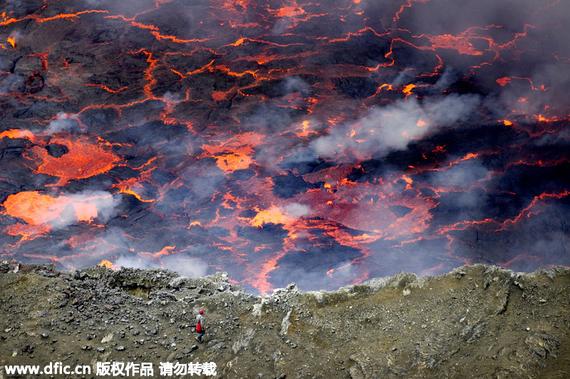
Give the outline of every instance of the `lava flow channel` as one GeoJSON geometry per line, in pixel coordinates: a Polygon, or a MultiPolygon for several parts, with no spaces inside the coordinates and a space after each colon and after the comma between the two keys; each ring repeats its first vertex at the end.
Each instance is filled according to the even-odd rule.
{"type": "Polygon", "coordinates": [[[0,235],[2,256],[30,262],[52,261],[66,269],[100,263],[113,269],[123,266],[171,268],[191,277],[222,270],[252,291],[266,292],[294,281],[303,289],[329,289],[403,271],[432,275],[468,263],[493,263],[521,271],[570,263],[567,250],[570,197],[569,85],[568,2],[522,0],[518,2],[401,0],[394,2],[339,0],[312,2],[304,0],[189,1],[79,1],[71,2],[44,1],[19,7],[8,1],[0,5],[0,235]]]}

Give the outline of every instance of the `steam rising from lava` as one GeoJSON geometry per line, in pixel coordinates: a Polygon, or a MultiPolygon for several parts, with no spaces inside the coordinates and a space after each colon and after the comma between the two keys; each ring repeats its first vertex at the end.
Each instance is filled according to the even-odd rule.
{"type": "Polygon", "coordinates": [[[475,108],[478,102],[477,96],[458,96],[450,95],[444,98],[436,100],[429,98],[421,105],[414,99],[398,101],[383,108],[372,109],[369,114],[360,119],[349,124],[335,127],[330,134],[314,139],[311,144],[317,156],[321,158],[341,160],[345,157],[357,162],[375,157],[381,158],[393,151],[404,150],[410,142],[419,140],[429,133],[433,133],[435,128],[440,128],[464,121],[475,108]]]}
{"type": "Polygon", "coordinates": [[[33,234],[65,228],[73,224],[81,222],[92,223],[95,219],[105,224],[113,214],[114,210],[119,201],[109,193],[101,191],[59,195],[55,196],[40,193],[36,191],[25,191],[8,196],[3,205],[5,213],[24,222],[15,224],[7,228],[8,233],[13,232],[20,235],[25,239],[37,237],[33,234]]]}
{"type": "Polygon", "coordinates": [[[570,178],[569,133],[570,48],[567,42],[569,3],[559,1],[511,0],[499,1],[404,0],[391,2],[344,0],[318,2],[279,0],[274,1],[90,0],[79,1],[9,0],[0,5],[0,238],[2,257],[37,262],[50,261],[69,269],[104,262],[108,267],[164,267],[192,276],[222,270],[253,291],[265,292],[294,280],[305,289],[331,288],[405,270],[432,275],[466,263],[485,262],[521,270],[568,263],[570,178]]]}

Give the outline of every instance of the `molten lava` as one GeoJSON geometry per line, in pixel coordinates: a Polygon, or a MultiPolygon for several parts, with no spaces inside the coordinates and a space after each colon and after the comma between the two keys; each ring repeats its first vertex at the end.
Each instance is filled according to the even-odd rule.
{"type": "Polygon", "coordinates": [[[203,145],[202,147],[207,154],[215,158],[217,166],[222,170],[229,173],[239,170],[247,169],[253,162],[252,156],[254,152],[254,147],[263,141],[264,136],[256,133],[244,133],[231,138],[216,145],[203,145]]]}
{"type": "Polygon", "coordinates": [[[251,221],[251,225],[257,227],[261,227],[266,224],[281,224],[285,225],[290,223],[295,220],[289,216],[282,211],[279,207],[275,206],[271,206],[270,208],[260,211],[256,215],[251,221]]]}
{"type": "Polygon", "coordinates": [[[16,48],[16,39],[14,37],[10,36],[11,37],[8,37],[6,41],[7,41],[7,42],[12,48],[16,48]]]}
{"type": "Polygon", "coordinates": [[[400,0],[393,2],[349,0],[226,1],[126,0],[119,2],[29,2],[24,8],[5,1],[0,6],[0,135],[1,243],[4,256],[32,262],[50,261],[67,268],[98,264],[113,269],[123,261],[145,266],[190,269],[203,265],[208,272],[223,270],[253,291],[266,292],[295,280],[305,289],[328,289],[402,271],[435,274],[470,262],[496,263],[523,271],[551,265],[570,265],[565,248],[570,200],[568,123],[570,119],[567,37],[569,5],[563,1],[521,0],[517,7],[500,1],[400,0]]]}
{"type": "Polygon", "coordinates": [[[52,185],[59,186],[63,186],[71,180],[83,179],[106,173],[114,167],[121,159],[112,152],[98,144],[82,138],[78,139],[58,138],[51,138],[51,143],[65,146],[70,151],[60,157],[51,156],[44,148],[37,146],[31,149],[29,159],[35,162],[39,162],[36,169],[36,173],[59,177],[58,181],[52,185]]]}
{"type": "Polygon", "coordinates": [[[24,191],[9,196],[2,205],[4,209],[1,213],[25,222],[25,224],[17,224],[9,226],[5,231],[12,236],[20,235],[23,240],[32,239],[41,234],[47,233],[55,226],[61,225],[63,219],[71,219],[71,223],[82,222],[90,223],[98,217],[98,208],[93,202],[97,200],[100,196],[92,196],[82,199],[71,196],[54,196],[41,193],[37,191],[24,191]]]}
{"type": "Polygon", "coordinates": [[[28,130],[18,129],[10,129],[0,133],[0,139],[5,138],[10,138],[14,139],[16,138],[27,139],[34,142],[35,136],[32,132],[28,130]]]}

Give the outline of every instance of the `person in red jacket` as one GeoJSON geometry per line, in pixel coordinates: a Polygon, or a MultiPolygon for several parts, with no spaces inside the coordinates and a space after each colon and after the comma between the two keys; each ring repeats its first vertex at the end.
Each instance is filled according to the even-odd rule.
{"type": "Polygon", "coordinates": [[[197,335],[196,339],[200,344],[201,342],[202,344],[205,333],[205,323],[204,310],[200,309],[198,314],[196,317],[196,323],[195,330],[198,335],[197,335]]]}

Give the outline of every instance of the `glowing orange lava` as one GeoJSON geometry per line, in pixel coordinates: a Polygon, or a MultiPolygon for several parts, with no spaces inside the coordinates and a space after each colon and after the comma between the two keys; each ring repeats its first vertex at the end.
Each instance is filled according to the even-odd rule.
{"type": "Polygon", "coordinates": [[[496,80],[496,83],[502,87],[503,87],[510,83],[511,82],[511,78],[509,77],[501,77],[496,80]]]}
{"type": "Polygon", "coordinates": [[[92,202],[95,198],[88,198],[81,200],[66,196],[54,196],[43,194],[37,191],[28,191],[15,194],[9,196],[2,205],[4,209],[2,213],[21,220],[26,223],[17,223],[9,226],[4,230],[8,235],[19,236],[22,241],[30,240],[47,233],[51,231],[52,225],[62,221],[62,217],[75,222],[92,222],[98,215],[98,211],[96,206],[92,202]]]}
{"type": "Polygon", "coordinates": [[[0,133],[0,139],[4,138],[19,139],[27,139],[33,142],[35,138],[34,134],[31,131],[22,129],[10,129],[0,133]]]}
{"type": "Polygon", "coordinates": [[[82,179],[105,173],[112,169],[121,160],[117,155],[98,144],[90,142],[84,138],[80,138],[75,140],[64,138],[52,138],[51,143],[64,145],[68,148],[69,152],[59,157],[53,157],[43,148],[38,146],[34,146],[31,151],[30,159],[40,161],[35,172],[57,177],[60,179],[53,185],[58,186],[63,186],[71,180],[82,179]]]}
{"type": "Polygon", "coordinates": [[[428,124],[429,123],[425,120],[420,118],[416,123],[417,127],[422,128],[426,127],[428,124]]]}
{"type": "Polygon", "coordinates": [[[37,191],[31,191],[27,192],[22,192],[8,196],[8,197],[2,205],[5,209],[5,213],[13,217],[21,219],[27,223],[33,225],[47,224],[52,221],[57,219],[61,215],[68,203],[65,199],[62,199],[43,194],[37,191]]]}
{"type": "Polygon", "coordinates": [[[457,36],[449,34],[440,35],[427,36],[431,43],[433,48],[440,49],[451,49],[455,50],[460,54],[478,56],[484,54],[480,51],[475,49],[469,40],[468,36],[462,35],[457,36]]]}
{"type": "Polygon", "coordinates": [[[4,230],[8,235],[15,237],[19,237],[21,242],[29,241],[39,237],[46,234],[50,232],[51,228],[49,225],[45,224],[35,225],[18,223],[7,226],[4,230]]]}
{"type": "Polygon", "coordinates": [[[49,224],[61,218],[65,211],[71,210],[76,221],[80,221],[89,222],[96,218],[98,214],[97,207],[91,202],[95,199],[76,200],[68,196],[54,196],[43,194],[37,191],[25,191],[10,195],[2,205],[4,209],[3,213],[15,218],[21,219],[30,225],[44,225],[49,224]]]}
{"type": "Polygon", "coordinates": [[[292,17],[299,16],[305,13],[305,11],[301,8],[297,6],[288,6],[280,8],[279,8],[275,14],[279,17],[292,17]]]}
{"type": "Polygon", "coordinates": [[[115,269],[115,268],[114,264],[110,261],[106,259],[104,259],[99,262],[98,266],[104,267],[108,269],[115,269]]]}
{"type": "Polygon", "coordinates": [[[261,227],[266,224],[288,224],[295,220],[295,219],[289,216],[282,211],[279,207],[275,206],[271,206],[270,208],[260,211],[256,215],[251,221],[251,225],[257,227],[261,227]]]}
{"type": "Polygon", "coordinates": [[[402,92],[406,97],[412,94],[414,89],[415,87],[416,89],[416,85],[412,83],[411,83],[407,85],[402,89],[402,92]]]}
{"type": "Polygon", "coordinates": [[[218,144],[203,145],[202,147],[207,154],[206,156],[213,156],[216,160],[216,164],[222,171],[230,173],[237,170],[246,169],[251,165],[253,161],[252,156],[254,152],[254,147],[263,141],[264,136],[257,133],[249,132],[238,135],[218,144]]]}

